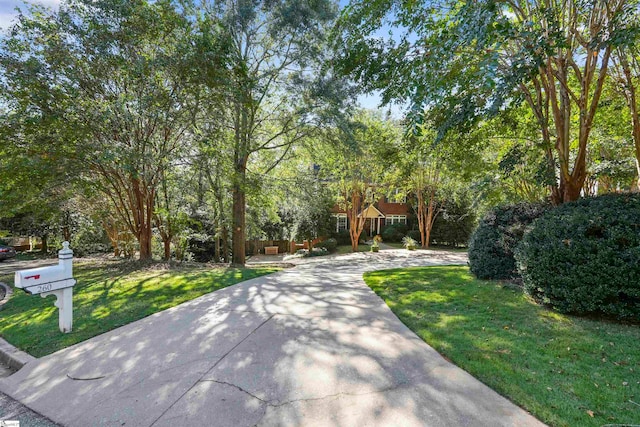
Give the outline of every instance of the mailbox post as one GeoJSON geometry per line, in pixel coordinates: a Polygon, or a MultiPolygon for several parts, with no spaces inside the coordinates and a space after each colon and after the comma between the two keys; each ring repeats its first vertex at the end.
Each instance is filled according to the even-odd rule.
{"type": "Polygon", "coordinates": [[[43,298],[50,295],[56,295],[56,300],[55,305],[59,310],[59,327],[61,332],[68,333],[72,331],[73,308],[72,304],[73,286],[77,283],[73,277],[72,264],[73,252],[69,247],[69,242],[64,241],[63,244],[63,249],[58,252],[59,261],[58,265],[19,271],[15,272],[15,286],[32,295],[41,295],[43,298]]]}

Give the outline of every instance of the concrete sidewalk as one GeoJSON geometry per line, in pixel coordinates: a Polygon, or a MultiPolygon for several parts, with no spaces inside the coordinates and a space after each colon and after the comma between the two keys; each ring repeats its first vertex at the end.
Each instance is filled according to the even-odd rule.
{"type": "Polygon", "coordinates": [[[450,426],[454,425],[501,426],[543,426],[540,422],[440,356],[401,323],[361,279],[363,271],[403,266],[466,263],[466,254],[399,250],[348,255],[329,259],[312,258],[294,268],[232,286],[146,318],[27,364],[20,372],[0,381],[0,389],[59,424],[70,426],[390,426],[450,426]]]}

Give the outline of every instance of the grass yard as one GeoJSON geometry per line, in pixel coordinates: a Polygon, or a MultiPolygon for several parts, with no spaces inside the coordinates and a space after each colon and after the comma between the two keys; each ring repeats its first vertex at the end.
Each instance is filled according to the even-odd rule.
{"type": "Polygon", "coordinates": [[[51,259],[57,259],[57,257],[51,255],[43,254],[39,251],[35,251],[31,252],[30,251],[26,251],[24,252],[18,252],[16,256],[16,260],[23,261],[29,261],[33,260],[50,258],[51,259]]]}
{"type": "Polygon", "coordinates": [[[365,273],[365,281],[407,326],[443,355],[501,394],[552,426],[612,426],[640,424],[640,327],[562,315],[536,305],[519,291],[503,286],[499,283],[476,280],[464,266],[446,266],[389,270],[365,273]]]}
{"type": "MultiPolygon", "coordinates": [[[[213,291],[279,270],[275,268],[207,268],[199,267],[164,269],[158,265],[136,271],[137,264],[124,262],[94,262],[90,263],[79,263],[74,266],[74,275],[78,282],[74,288],[74,320],[72,334],[62,334],[58,328],[58,312],[53,303],[54,297],[31,296],[16,288],[13,296],[0,312],[0,335],[12,344],[38,358],[131,322],[213,291]]],[[[0,280],[13,286],[13,276],[3,276],[0,280]]]]}

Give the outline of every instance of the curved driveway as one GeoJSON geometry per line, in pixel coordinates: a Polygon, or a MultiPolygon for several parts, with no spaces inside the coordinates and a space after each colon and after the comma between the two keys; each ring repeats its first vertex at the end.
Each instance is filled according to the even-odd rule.
{"type": "Polygon", "coordinates": [[[232,286],[156,314],[27,364],[20,372],[0,381],[0,390],[60,424],[71,426],[414,426],[543,426],[540,422],[440,356],[398,320],[379,297],[362,282],[363,271],[404,266],[466,263],[466,254],[426,251],[391,250],[309,260],[291,269],[232,286]]]}

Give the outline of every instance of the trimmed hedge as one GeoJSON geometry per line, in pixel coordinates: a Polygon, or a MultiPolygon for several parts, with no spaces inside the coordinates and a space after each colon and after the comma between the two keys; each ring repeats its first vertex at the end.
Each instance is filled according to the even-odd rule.
{"type": "Polygon", "coordinates": [[[518,264],[524,281],[525,291],[537,301],[551,306],[561,312],[580,314],[602,314],[620,319],[640,320],[640,194],[611,194],[563,204],[538,219],[517,250],[518,264]]]}
{"type": "Polygon", "coordinates": [[[526,203],[521,203],[494,208],[485,215],[470,240],[468,253],[471,272],[479,279],[491,279],[496,280],[511,279],[519,276],[514,255],[514,250],[523,237],[527,229],[534,220],[550,209],[550,205],[545,203],[526,203]]]}

